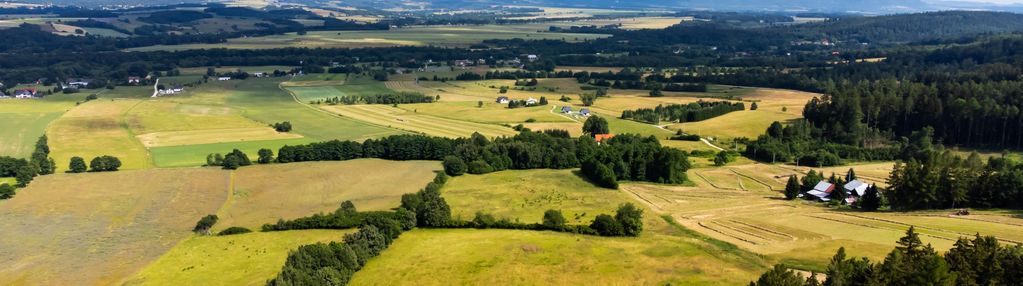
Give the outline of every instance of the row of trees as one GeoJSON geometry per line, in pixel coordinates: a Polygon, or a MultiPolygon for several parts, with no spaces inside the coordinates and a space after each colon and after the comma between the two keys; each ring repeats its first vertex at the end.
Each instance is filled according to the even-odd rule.
{"type": "MultiPolygon", "coordinates": [[[[827,267],[824,285],[1023,285],[1023,247],[1001,245],[996,237],[960,238],[950,250],[942,256],[929,245],[924,245],[912,226],[903,238],[899,239],[896,248],[889,253],[882,262],[874,263],[867,258],[848,258],[844,248],[840,248],[827,267]]],[[[783,265],[779,264],[755,281],[750,283],[751,286],[812,286],[821,285],[815,273],[805,279],[783,265]]]]}
{"type": "Polygon", "coordinates": [[[990,157],[986,163],[975,153],[964,159],[949,151],[932,151],[921,158],[911,158],[907,162],[896,164],[889,180],[889,187],[883,194],[893,210],[909,210],[972,207],[979,208],[1002,208],[1023,209],[1023,165],[1006,157],[990,157]]]}
{"type": "MultiPolygon", "coordinates": [[[[370,139],[362,143],[338,140],[293,146],[284,146],[279,150],[276,161],[281,163],[313,161],[347,160],[361,158],[377,158],[393,160],[430,160],[441,161],[451,155],[460,161],[456,164],[444,164],[459,168],[448,168],[448,173],[454,175],[465,173],[481,174],[510,169],[563,169],[580,167],[583,162],[592,161],[604,165],[613,170],[616,180],[629,180],[676,184],[684,182],[690,165],[686,152],[660,146],[656,138],[645,138],[633,135],[620,135],[600,145],[591,137],[570,138],[565,131],[534,132],[524,129],[520,134],[509,138],[502,137],[491,140],[479,134],[475,134],[469,138],[451,139],[418,135],[398,135],[377,139],[370,139]]],[[[216,166],[216,155],[211,158],[216,166]]]]}
{"type": "Polygon", "coordinates": [[[431,103],[439,99],[433,96],[429,96],[416,92],[398,92],[396,93],[374,94],[373,95],[367,94],[349,95],[324,99],[316,102],[321,102],[333,105],[340,104],[350,105],[357,104],[402,104],[425,103],[431,103]]]}
{"type": "Polygon", "coordinates": [[[84,158],[75,156],[70,159],[69,168],[67,172],[72,173],[83,173],[91,170],[93,172],[105,172],[118,171],[122,164],[118,158],[113,156],[104,155],[93,158],[87,167],[84,158]]]}
{"type": "Polygon", "coordinates": [[[735,111],[740,111],[745,110],[745,105],[741,102],[715,101],[710,102],[704,101],[699,101],[686,104],[671,104],[666,106],[660,105],[654,108],[643,108],[635,110],[627,110],[622,112],[621,119],[628,119],[653,124],[659,124],[661,120],[677,123],[694,122],[701,121],[720,116],[735,111]]]}

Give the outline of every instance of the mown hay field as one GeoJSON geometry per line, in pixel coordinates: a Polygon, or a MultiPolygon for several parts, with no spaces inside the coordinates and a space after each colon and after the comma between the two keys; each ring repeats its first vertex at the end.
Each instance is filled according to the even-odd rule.
{"type": "Polygon", "coordinates": [[[105,285],[116,284],[152,262],[176,245],[179,241],[192,235],[190,231],[199,217],[216,212],[226,198],[229,182],[228,172],[212,169],[179,169],[175,170],[154,170],[124,171],[111,173],[57,174],[39,177],[13,199],[0,201],[0,226],[6,239],[0,240],[0,259],[5,265],[0,271],[0,285],[105,285]]]}
{"type": "Polygon", "coordinates": [[[97,156],[110,155],[119,158],[122,163],[121,169],[142,169],[152,166],[152,162],[148,152],[143,145],[134,138],[135,134],[130,129],[126,120],[126,116],[132,108],[138,105],[142,101],[133,99],[101,99],[84,103],[64,114],[50,124],[47,130],[51,152],[51,156],[55,161],[59,171],[66,170],[72,156],[78,156],[84,158],[88,161],[97,156]]]}
{"type": "Polygon", "coordinates": [[[488,137],[510,136],[517,133],[513,129],[495,124],[476,123],[468,121],[444,118],[412,112],[386,105],[338,105],[336,106],[322,106],[323,110],[335,113],[349,120],[356,120],[379,126],[435,136],[452,138],[467,137],[477,132],[488,137]]]}
{"type": "Polygon", "coordinates": [[[399,207],[401,195],[418,191],[434,178],[435,172],[441,170],[439,162],[427,161],[389,161],[374,159],[359,159],[340,162],[313,162],[270,165],[242,168],[235,172],[232,195],[219,213],[221,220],[216,227],[217,230],[233,226],[239,226],[257,229],[264,224],[275,223],[280,219],[293,219],[323,212],[334,212],[344,200],[352,200],[359,210],[386,210],[399,207]]]}
{"type": "Polygon", "coordinates": [[[181,242],[157,260],[127,280],[124,285],[265,285],[266,281],[276,276],[281,270],[289,253],[302,245],[338,241],[352,230],[299,230],[301,231],[259,232],[226,236],[193,236],[181,242]]]}
{"type": "MultiPolygon", "coordinates": [[[[957,238],[976,234],[997,236],[1004,243],[1023,243],[1023,218],[1016,213],[1000,211],[976,211],[968,217],[951,216],[952,210],[901,213],[897,212],[865,212],[827,207],[820,203],[801,200],[785,201],[781,194],[788,176],[805,174],[809,169],[765,164],[748,164],[722,167],[693,169],[688,173],[695,186],[663,186],[640,184],[623,185],[623,190],[634,195],[642,202],[659,212],[669,214],[688,228],[764,256],[772,263],[782,262],[807,270],[822,271],[830,258],[839,247],[846,247],[849,253],[881,260],[895,245],[895,241],[911,226],[915,226],[925,243],[930,243],[941,252],[950,248],[957,238]]],[[[888,176],[882,173],[891,168],[891,163],[870,163],[835,168],[836,174],[843,175],[851,167],[865,182],[884,184],[876,179],[888,176]]]]}

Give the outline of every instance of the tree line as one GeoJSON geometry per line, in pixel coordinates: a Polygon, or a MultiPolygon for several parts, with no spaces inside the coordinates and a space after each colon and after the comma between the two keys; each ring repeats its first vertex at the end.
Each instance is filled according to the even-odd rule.
{"type": "Polygon", "coordinates": [[[710,102],[702,101],[685,104],[671,104],[666,106],[660,105],[654,108],[643,108],[635,110],[627,110],[622,112],[621,119],[628,119],[653,124],[659,124],[662,120],[675,123],[695,122],[710,119],[716,117],[735,111],[740,111],[745,110],[745,104],[741,102],[715,101],[710,102]]]}
{"type": "Polygon", "coordinates": [[[331,105],[342,104],[348,105],[359,104],[389,104],[387,105],[400,104],[431,103],[438,99],[418,92],[397,92],[395,93],[373,94],[362,94],[341,96],[314,101],[314,103],[319,103],[324,102],[331,105]]]}
{"type": "MultiPolygon", "coordinates": [[[[1023,284],[1023,246],[1011,246],[1001,245],[996,237],[976,235],[973,239],[960,237],[951,249],[942,256],[930,245],[924,245],[913,227],[909,227],[905,236],[897,240],[897,245],[883,260],[876,263],[865,257],[861,258],[848,257],[844,247],[840,248],[828,264],[823,285],[1019,285],[1023,284]]],[[[813,286],[822,285],[815,273],[805,279],[783,264],[779,264],[749,284],[753,286],[813,286]]]]}

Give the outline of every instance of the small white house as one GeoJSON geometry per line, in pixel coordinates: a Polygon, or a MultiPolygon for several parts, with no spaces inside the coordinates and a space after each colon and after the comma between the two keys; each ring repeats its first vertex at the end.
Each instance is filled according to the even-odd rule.
{"type": "Polygon", "coordinates": [[[178,84],[171,89],[176,93],[178,93],[184,91],[184,87],[182,85],[178,84]]]}
{"type": "Polygon", "coordinates": [[[230,81],[231,79],[231,77],[220,77],[219,76],[218,81],[230,81]]]}
{"type": "Polygon", "coordinates": [[[527,54],[527,59],[529,62],[533,62],[537,60],[538,60],[539,57],[537,55],[533,54],[529,54],[528,56],[527,54]]]}
{"type": "Polygon", "coordinates": [[[829,198],[835,187],[835,185],[828,182],[822,180],[816,185],[813,190],[807,192],[807,194],[815,197],[821,201],[826,202],[832,200],[829,198]]]}
{"type": "Polygon", "coordinates": [[[865,193],[869,186],[869,185],[861,181],[857,180],[852,180],[844,185],[845,190],[847,190],[849,194],[862,197],[865,193]]]}
{"type": "Polygon", "coordinates": [[[538,100],[531,97],[526,100],[526,105],[534,105],[538,104],[538,100]]]}
{"type": "Polygon", "coordinates": [[[497,103],[503,104],[507,104],[511,101],[510,100],[507,96],[499,96],[496,100],[497,103]]]}

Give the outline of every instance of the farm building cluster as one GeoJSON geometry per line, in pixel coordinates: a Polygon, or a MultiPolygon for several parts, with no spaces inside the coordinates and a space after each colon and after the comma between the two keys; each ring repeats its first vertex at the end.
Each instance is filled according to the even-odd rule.
{"type": "Polygon", "coordinates": [[[819,181],[812,190],[805,192],[804,197],[807,198],[815,199],[822,202],[829,202],[833,200],[837,200],[841,203],[850,205],[855,203],[865,195],[870,185],[857,179],[853,179],[840,186],[838,186],[834,183],[824,180],[819,181]],[[843,192],[839,192],[835,191],[840,187],[845,191],[843,192]]]}

